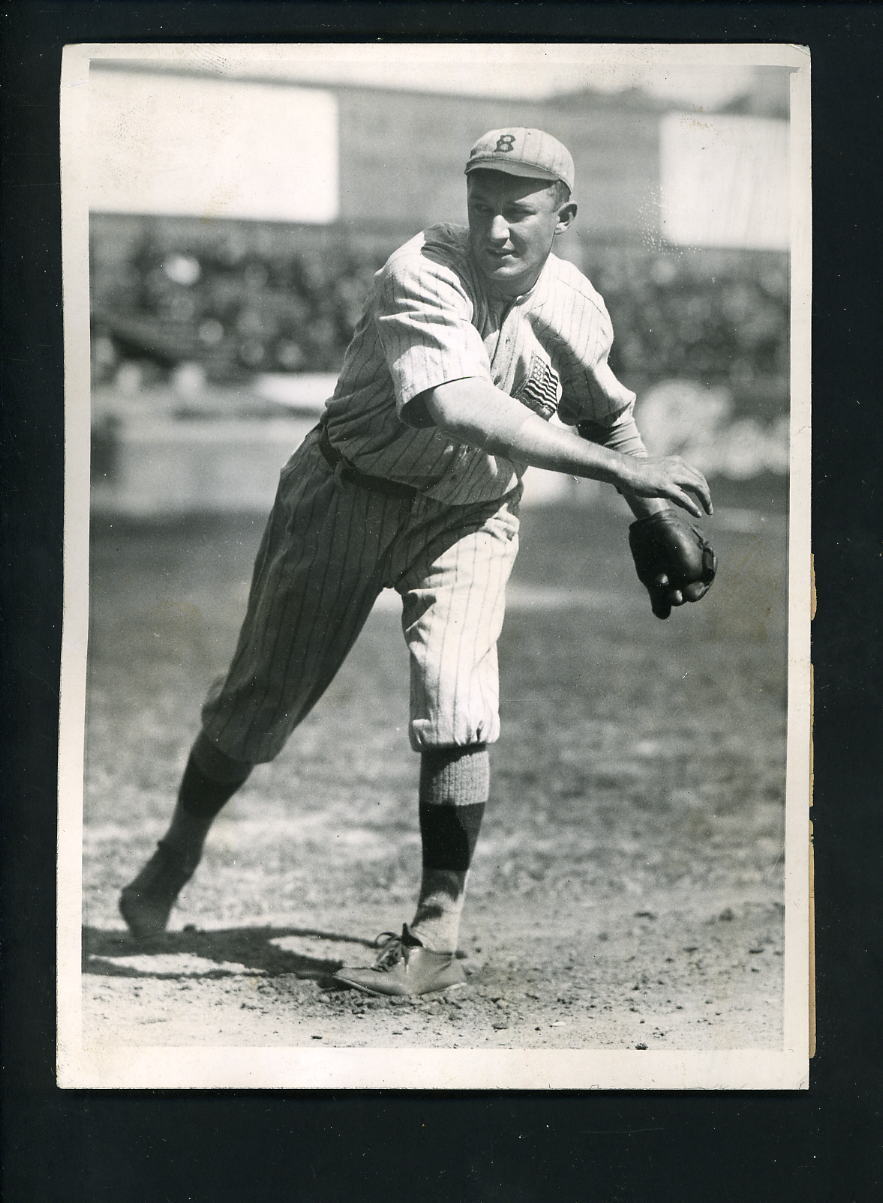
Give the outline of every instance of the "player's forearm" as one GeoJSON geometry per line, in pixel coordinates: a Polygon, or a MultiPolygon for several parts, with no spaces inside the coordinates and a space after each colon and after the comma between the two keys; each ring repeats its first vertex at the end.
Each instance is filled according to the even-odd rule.
{"type": "Polygon", "coordinates": [[[636,519],[641,518],[672,508],[669,503],[659,498],[643,498],[623,491],[622,495],[636,519]]]}
{"type": "Polygon", "coordinates": [[[482,449],[488,453],[523,462],[531,466],[592,479],[625,487],[628,482],[628,457],[575,436],[571,431],[550,424],[525,408],[523,404],[485,381],[469,378],[448,383],[425,393],[425,407],[434,424],[455,440],[482,449]]]}
{"type": "MultiPolygon", "coordinates": [[[[622,454],[644,459],[648,458],[648,454],[633,416],[630,415],[619,420],[604,436],[596,439],[603,445],[622,454]]],[[[668,502],[660,498],[642,497],[625,489],[619,490],[635,518],[644,518],[671,508],[668,502]]],[[[581,426],[580,433],[586,437],[581,426]]]]}
{"type": "MultiPolygon", "coordinates": [[[[630,410],[610,425],[585,420],[577,424],[577,429],[581,437],[623,454],[647,459],[648,454],[633,415],[630,410]]],[[[622,496],[636,518],[642,518],[671,508],[668,502],[658,498],[642,498],[621,488],[622,496]]]]}
{"type": "MultiPolygon", "coordinates": [[[[454,440],[527,465],[612,484],[623,492],[641,498],[668,499],[697,517],[712,510],[706,478],[678,457],[644,459],[622,454],[579,437],[576,433],[551,425],[485,380],[467,378],[443,384],[422,394],[419,401],[426,417],[454,440]]],[[[640,513],[655,512],[655,508],[640,513]]]]}

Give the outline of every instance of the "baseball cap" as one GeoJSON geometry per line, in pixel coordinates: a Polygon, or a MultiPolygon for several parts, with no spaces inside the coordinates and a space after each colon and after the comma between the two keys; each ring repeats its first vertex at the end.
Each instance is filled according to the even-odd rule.
{"type": "Polygon", "coordinates": [[[465,175],[476,169],[494,170],[522,177],[563,181],[572,192],[574,184],[574,164],[571,154],[560,141],[544,131],[521,127],[511,127],[487,132],[471,148],[465,170],[465,175]]]}

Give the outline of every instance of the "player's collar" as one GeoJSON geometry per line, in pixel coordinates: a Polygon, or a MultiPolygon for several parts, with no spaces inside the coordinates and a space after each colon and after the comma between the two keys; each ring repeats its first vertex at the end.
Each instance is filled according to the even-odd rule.
{"type": "Polygon", "coordinates": [[[550,254],[547,258],[533,286],[523,293],[513,296],[495,287],[493,283],[485,280],[484,284],[489,300],[496,305],[507,307],[517,305],[529,305],[534,308],[545,301],[546,282],[551,278],[550,264],[554,256],[550,254]]]}

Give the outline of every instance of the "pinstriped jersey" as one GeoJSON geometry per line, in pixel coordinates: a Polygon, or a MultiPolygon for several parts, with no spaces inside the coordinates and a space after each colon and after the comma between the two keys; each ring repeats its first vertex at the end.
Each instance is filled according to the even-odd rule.
{"type": "Polygon", "coordinates": [[[456,379],[477,376],[516,398],[546,419],[556,415],[567,425],[588,420],[603,429],[630,417],[636,396],[618,381],[607,362],[614,335],[603,301],[584,275],[570,263],[550,254],[533,290],[515,299],[498,294],[470,259],[467,228],[444,224],[431,227],[399,248],[375,276],[374,287],[351,340],[333,396],[325,406],[330,440],[362,472],[410,484],[429,496],[452,505],[496,499],[514,488],[527,466],[453,441],[437,428],[416,425],[408,403],[424,391],[456,379]]]}

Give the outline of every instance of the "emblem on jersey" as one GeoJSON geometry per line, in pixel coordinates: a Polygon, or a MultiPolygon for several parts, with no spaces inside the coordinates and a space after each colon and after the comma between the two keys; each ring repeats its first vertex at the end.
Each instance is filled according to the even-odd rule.
{"type": "Polygon", "coordinates": [[[560,380],[558,375],[551,365],[535,352],[531,358],[530,366],[527,377],[514,394],[518,400],[542,417],[547,419],[557,412],[559,401],[560,380]]]}
{"type": "Polygon", "coordinates": [[[513,150],[515,139],[515,135],[509,134],[503,134],[498,139],[495,148],[495,153],[500,152],[509,152],[513,150]]]}

